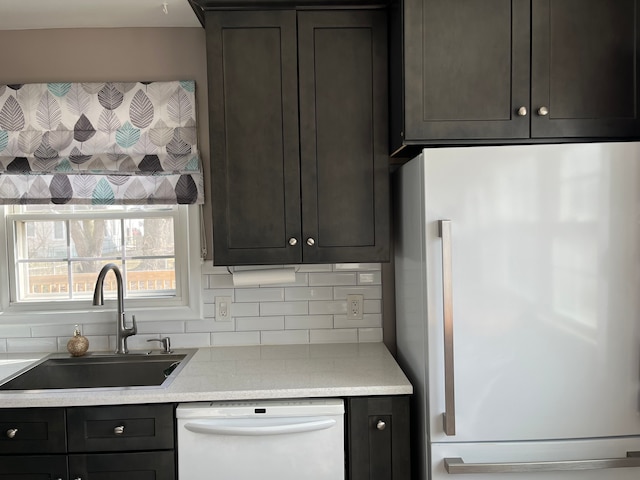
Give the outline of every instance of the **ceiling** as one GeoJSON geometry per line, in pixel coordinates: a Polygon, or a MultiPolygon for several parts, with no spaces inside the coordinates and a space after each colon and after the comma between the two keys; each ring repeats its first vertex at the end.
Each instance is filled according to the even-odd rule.
{"type": "Polygon", "coordinates": [[[48,29],[53,28],[98,28],[121,27],[202,27],[188,0],[0,0],[0,30],[48,29]],[[163,12],[163,3],[166,3],[167,13],[163,12]]]}

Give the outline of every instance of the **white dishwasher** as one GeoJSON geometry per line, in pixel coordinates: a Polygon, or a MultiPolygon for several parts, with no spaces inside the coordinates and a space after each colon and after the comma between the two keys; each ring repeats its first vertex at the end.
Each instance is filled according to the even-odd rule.
{"type": "Polygon", "coordinates": [[[177,409],[178,445],[178,466],[179,480],[301,480],[341,480],[345,478],[344,452],[344,404],[342,399],[293,399],[269,401],[200,402],[180,404],[177,409]]]}

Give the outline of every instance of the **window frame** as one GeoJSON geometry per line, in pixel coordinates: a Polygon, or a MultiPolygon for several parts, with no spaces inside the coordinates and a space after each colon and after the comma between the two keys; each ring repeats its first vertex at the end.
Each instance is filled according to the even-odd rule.
{"type": "MultiPolygon", "coordinates": [[[[178,205],[175,220],[174,234],[176,274],[176,297],[126,298],[125,303],[125,313],[135,314],[137,321],[179,320],[202,319],[201,278],[202,252],[201,243],[201,207],[194,205],[178,205]]],[[[99,323],[113,321],[116,299],[105,298],[105,306],[94,307],[89,299],[16,302],[11,297],[11,292],[17,288],[14,267],[16,241],[13,219],[25,219],[31,216],[27,213],[10,213],[8,207],[0,205],[0,323],[45,324],[99,323]]]]}

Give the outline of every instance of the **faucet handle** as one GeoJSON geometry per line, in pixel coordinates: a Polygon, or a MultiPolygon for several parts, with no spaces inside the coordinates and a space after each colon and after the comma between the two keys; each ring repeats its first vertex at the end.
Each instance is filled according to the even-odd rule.
{"type": "Polygon", "coordinates": [[[130,335],[136,335],[137,333],[137,325],[135,317],[135,315],[132,315],[132,327],[129,329],[130,335]]]}

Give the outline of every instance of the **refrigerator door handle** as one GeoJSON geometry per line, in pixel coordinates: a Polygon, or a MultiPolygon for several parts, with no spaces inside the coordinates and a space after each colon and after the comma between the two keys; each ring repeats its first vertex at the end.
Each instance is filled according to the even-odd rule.
{"type": "Polygon", "coordinates": [[[444,433],[449,436],[456,435],[455,418],[454,352],[453,335],[453,305],[452,282],[452,257],[451,220],[439,220],[439,233],[441,238],[442,254],[443,315],[444,337],[444,364],[445,398],[445,411],[443,415],[443,423],[444,433]]]}
{"type": "Polygon", "coordinates": [[[514,473],[590,470],[635,467],[640,467],[640,452],[637,451],[627,452],[627,457],[617,458],[578,460],[556,461],[526,462],[488,463],[465,463],[462,458],[445,458],[444,461],[445,468],[448,474],[481,474],[514,473]]]}

